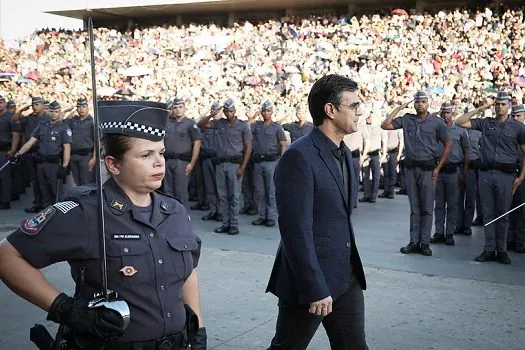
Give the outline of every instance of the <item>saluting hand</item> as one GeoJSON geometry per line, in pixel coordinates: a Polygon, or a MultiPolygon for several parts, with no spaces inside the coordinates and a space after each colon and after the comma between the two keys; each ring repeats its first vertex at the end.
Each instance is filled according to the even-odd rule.
{"type": "Polygon", "coordinates": [[[326,316],[332,312],[332,308],[333,300],[331,296],[328,296],[328,297],[321,300],[310,303],[310,305],[309,312],[318,316],[326,316]]]}

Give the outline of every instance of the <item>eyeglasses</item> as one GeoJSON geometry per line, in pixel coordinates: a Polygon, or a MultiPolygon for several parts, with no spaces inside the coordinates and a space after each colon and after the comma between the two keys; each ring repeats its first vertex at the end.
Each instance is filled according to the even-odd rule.
{"type": "Polygon", "coordinates": [[[349,109],[355,113],[356,112],[360,109],[361,105],[361,103],[360,102],[356,102],[348,105],[342,103],[338,105],[348,107],[349,109]]]}

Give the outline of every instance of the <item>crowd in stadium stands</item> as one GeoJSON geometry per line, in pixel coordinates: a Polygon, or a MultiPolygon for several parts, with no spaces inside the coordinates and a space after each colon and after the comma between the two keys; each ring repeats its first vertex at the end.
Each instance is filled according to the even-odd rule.
{"type": "MultiPolygon", "coordinates": [[[[504,88],[521,102],[525,91],[525,26],[523,10],[517,8],[500,13],[487,9],[475,12],[459,10],[439,12],[433,15],[374,15],[358,17],[334,17],[284,18],[255,24],[237,23],[231,27],[221,27],[213,25],[159,26],[120,32],[113,29],[98,28],[95,33],[97,82],[100,96],[124,95],[128,98],[165,101],[176,95],[187,100],[187,110],[192,118],[203,112],[215,101],[225,101],[229,96],[237,100],[239,115],[255,111],[263,100],[270,99],[276,104],[276,117],[293,118],[295,105],[305,103],[307,93],[315,80],[326,73],[344,74],[360,82],[363,98],[379,111],[386,103],[397,103],[421,89],[430,92],[436,107],[445,99],[454,102],[457,108],[473,107],[489,92],[504,88]]],[[[72,105],[80,95],[90,96],[91,82],[87,33],[46,30],[16,43],[0,46],[0,69],[5,79],[0,80],[0,91],[22,106],[30,103],[30,96],[35,95],[72,105]]]]}

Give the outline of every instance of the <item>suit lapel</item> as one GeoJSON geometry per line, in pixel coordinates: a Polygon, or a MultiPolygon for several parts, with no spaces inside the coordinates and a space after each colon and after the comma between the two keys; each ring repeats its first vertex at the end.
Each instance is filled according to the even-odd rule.
{"type": "MultiPolygon", "coordinates": [[[[318,128],[314,128],[314,131],[310,134],[312,134],[312,139],[314,143],[319,150],[321,159],[322,159],[331,173],[343,197],[343,201],[345,199],[343,185],[343,180],[341,172],[331,151],[328,142],[323,137],[320,130],[318,128]]],[[[350,170],[348,170],[349,176],[350,180],[350,170]]],[[[345,200],[345,204],[349,205],[348,204],[345,200]]]]}

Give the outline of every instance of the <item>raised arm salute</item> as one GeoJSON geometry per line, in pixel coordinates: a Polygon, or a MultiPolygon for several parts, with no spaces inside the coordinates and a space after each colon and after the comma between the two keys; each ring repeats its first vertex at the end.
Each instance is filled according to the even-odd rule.
{"type": "MultiPolygon", "coordinates": [[[[481,198],[483,218],[485,224],[505,213],[510,209],[513,193],[525,179],[525,164],[523,160],[525,149],[525,125],[509,117],[510,103],[511,97],[505,92],[499,92],[494,102],[490,102],[471,112],[466,113],[455,121],[456,125],[481,131],[482,135],[481,162],[479,180],[479,190],[481,198]],[[471,120],[473,116],[491,107],[494,104],[496,117],[471,120]],[[520,157],[522,161],[519,175],[517,170],[520,157]]],[[[481,262],[497,260],[504,264],[510,264],[511,261],[507,253],[507,237],[509,225],[509,219],[508,214],[494,223],[485,227],[485,243],[483,252],[474,260],[481,262]]]]}
{"type": "Polygon", "coordinates": [[[403,136],[406,153],[406,184],[411,208],[410,223],[410,243],[399,250],[405,254],[418,252],[427,256],[433,255],[429,245],[432,225],[434,201],[434,184],[438,177],[441,168],[447,160],[451,150],[451,143],[446,126],[442,119],[428,113],[428,95],[424,92],[418,92],[414,98],[415,114],[408,113],[399,118],[393,119],[400,111],[408,106],[411,101],[404,104],[394,109],[381,124],[384,130],[403,129],[403,136]],[[439,143],[445,145],[440,158],[439,143]]]}

